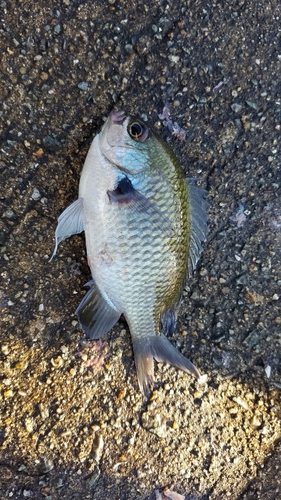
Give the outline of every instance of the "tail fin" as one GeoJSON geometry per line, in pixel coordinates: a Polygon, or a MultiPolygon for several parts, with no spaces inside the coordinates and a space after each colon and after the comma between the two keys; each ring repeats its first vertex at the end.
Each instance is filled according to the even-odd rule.
{"type": "Polygon", "coordinates": [[[154,366],[153,357],[159,362],[165,362],[178,368],[199,378],[200,374],[196,367],[186,358],[169,342],[167,338],[161,335],[155,335],[150,337],[138,339],[133,341],[133,345],[135,361],[139,385],[141,391],[145,397],[148,397],[150,391],[152,390],[154,382],[154,366]]]}

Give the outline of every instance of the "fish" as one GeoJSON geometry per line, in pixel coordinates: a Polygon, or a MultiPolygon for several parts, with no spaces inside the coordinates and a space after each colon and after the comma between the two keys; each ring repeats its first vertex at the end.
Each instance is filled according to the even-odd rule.
{"type": "Polygon", "coordinates": [[[88,263],[92,276],[88,290],[76,311],[81,326],[86,336],[91,339],[98,339],[107,334],[123,314],[130,330],[139,387],[143,395],[148,398],[154,384],[154,360],[172,365],[199,378],[200,374],[195,365],[176,349],[167,338],[175,332],[177,317],[182,291],[199,258],[208,229],[208,203],[206,199],[206,191],[197,185],[197,179],[187,179],[181,165],[172,150],[154,130],[138,117],[128,115],[122,110],[114,109],[109,115],[99,134],[95,136],[89,150],[81,173],[78,198],[59,216],[55,236],[55,247],[51,259],[55,256],[59,244],[66,238],[84,231],[88,263]]]}

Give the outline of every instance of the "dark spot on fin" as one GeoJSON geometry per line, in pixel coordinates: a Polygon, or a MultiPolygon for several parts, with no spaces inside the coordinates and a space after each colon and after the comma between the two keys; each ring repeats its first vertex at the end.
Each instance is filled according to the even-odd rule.
{"type": "Polygon", "coordinates": [[[140,389],[144,396],[148,397],[151,390],[152,390],[154,381],[154,367],[153,358],[160,362],[164,362],[176,367],[199,378],[200,374],[196,367],[175,348],[168,340],[168,339],[161,335],[153,336],[139,339],[133,341],[133,347],[138,379],[140,389]]]}
{"type": "Polygon", "coordinates": [[[84,230],[84,220],[83,199],[79,198],[66,209],[64,211],[59,217],[57,226],[55,234],[55,247],[52,255],[50,259],[51,261],[56,253],[59,243],[65,239],[84,230]]]}
{"type": "Polygon", "coordinates": [[[177,310],[173,308],[172,308],[162,313],[161,322],[162,327],[161,332],[166,335],[173,335],[175,331],[176,327],[177,319],[177,310]]]}
{"type": "Polygon", "coordinates": [[[130,180],[125,176],[120,179],[115,189],[111,191],[109,189],[107,192],[109,198],[112,203],[119,203],[123,204],[123,203],[127,204],[131,202],[136,198],[137,192],[134,188],[130,180]]]}
{"type": "Polygon", "coordinates": [[[76,310],[76,314],[78,315],[79,321],[87,337],[91,339],[98,339],[105,334],[115,325],[119,318],[121,313],[112,307],[102,295],[93,280],[86,285],[91,285],[91,289],[87,293],[76,310]]]}
{"type": "Polygon", "coordinates": [[[201,243],[206,240],[206,235],[208,231],[208,212],[209,204],[205,198],[206,191],[195,184],[195,179],[187,179],[189,195],[190,196],[191,214],[191,231],[190,246],[188,260],[188,273],[190,274],[194,270],[203,248],[202,247],[201,243]]]}

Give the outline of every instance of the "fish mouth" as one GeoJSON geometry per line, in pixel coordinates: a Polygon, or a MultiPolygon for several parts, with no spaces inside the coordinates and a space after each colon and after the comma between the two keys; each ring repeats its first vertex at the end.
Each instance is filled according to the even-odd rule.
{"type": "Polygon", "coordinates": [[[113,124],[122,125],[126,117],[125,112],[122,110],[114,110],[110,113],[109,117],[111,118],[113,124]]]}

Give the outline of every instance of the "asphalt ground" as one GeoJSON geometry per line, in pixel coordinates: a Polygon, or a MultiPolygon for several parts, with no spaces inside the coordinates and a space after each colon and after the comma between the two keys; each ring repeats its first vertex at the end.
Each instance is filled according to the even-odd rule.
{"type": "Polygon", "coordinates": [[[0,120],[1,132],[0,163],[1,209],[0,228],[1,285],[0,414],[0,494],[2,499],[153,499],[167,487],[191,500],[273,500],[281,498],[280,438],[281,338],[281,281],[280,258],[281,233],[280,168],[281,89],[280,4],[276,1],[164,1],[127,3],[120,1],[0,1],[0,120]],[[74,313],[85,292],[84,285],[90,278],[83,236],[76,236],[61,244],[56,258],[50,263],[57,217],[77,197],[79,176],[90,143],[113,107],[146,119],[172,147],[189,177],[195,177],[208,192],[210,229],[201,259],[184,292],[177,330],[171,341],[207,376],[206,384],[198,385],[192,378],[170,367],[157,364],[155,389],[148,403],[143,400],[138,388],[129,331],[122,320],[101,343],[86,343],[74,313]],[[158,118],[167,102],[171,122],[158,118]]]}

